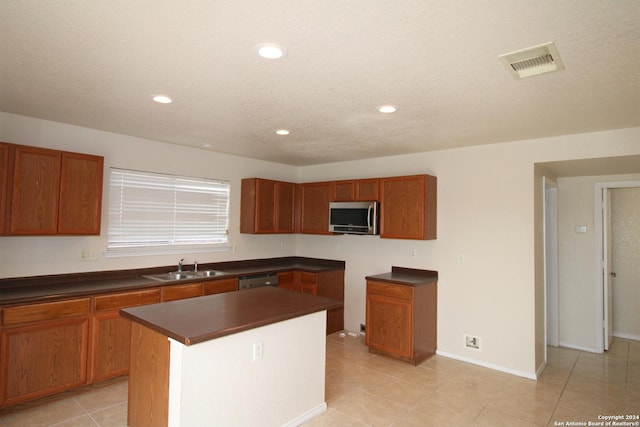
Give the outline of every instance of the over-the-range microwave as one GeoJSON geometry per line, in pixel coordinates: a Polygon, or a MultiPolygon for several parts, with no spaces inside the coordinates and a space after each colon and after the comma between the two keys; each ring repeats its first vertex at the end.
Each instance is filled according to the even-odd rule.
{"type": "Polygon", "coordinates": [[[374,201],[367,201],[365,202],[331,202],[329,205],[329,231],[337,233],[369,235],[379,235],[379,220],[378,216],[379,208],[379,203],[374,201]]]}

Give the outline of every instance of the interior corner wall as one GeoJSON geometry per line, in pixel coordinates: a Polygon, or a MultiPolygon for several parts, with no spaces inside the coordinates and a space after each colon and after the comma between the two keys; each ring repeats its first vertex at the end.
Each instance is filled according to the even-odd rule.
{"type": "Polygon", "coordinates": [[[640,180],[640,174],[627,175],[568,177],[558,179],[558,234],[559,248],[558,261],[559,317],[559,340],[561,346],[591,351],[598,351],[596,316],[597,273],[596,269],[595,202],[595,184],[601,182],[640,180]],[[586,226],[586,232],[578,232],[576,226],[586,226]]]}
{"type": "Polygon", "coordinates": [[[300,181],[305,182],[427,173],[438,177],[438,239],[431,241],[393,240],[370,236],[320,236],[298,235],[298,255],[345,260],[345,328],[358,331],[360,323],[365,323],[365,276],[387,272],[394,266],[439,270],[438,295],[438,351],[443,354],[527,377],[534,377],[544,357],[544,296],[543,252],[541,244],[543,237],[541,196],[543,171],[536,173],[533,164],[556,161],[638,154],[640,149],[636,142],[640,137],[640,128],[506,143],[305,167],[300,169],[300,181]],[[480,336],[481,351],[464,348],[464,334],[480,336]]]}

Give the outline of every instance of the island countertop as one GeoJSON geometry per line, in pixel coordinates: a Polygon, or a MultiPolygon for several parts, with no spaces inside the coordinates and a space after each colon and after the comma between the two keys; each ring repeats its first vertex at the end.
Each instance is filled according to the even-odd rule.
{"type": "Polygon", "coordinates": [[[321,311],[342,307],[344,303],[329,298],[298,293],[273,287],[262,287],[254,289],[213,295],[124,309],[120,311],[123,316],[188,346],[232,334],[321,311]]]}

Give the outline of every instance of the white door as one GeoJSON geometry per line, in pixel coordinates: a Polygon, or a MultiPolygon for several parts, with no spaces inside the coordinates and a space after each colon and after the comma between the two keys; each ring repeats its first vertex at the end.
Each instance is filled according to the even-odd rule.
{"type": "Polygon", "coordinates": [[[604,351],[609,350],[613,336],[613,278],[615,273],[611,272],[612,261],[611,238],[611,190],[608,188],[603,188],[602,196],[603,216],[603,282],[604,286],[603,293],[603,311],[604,351]]]}

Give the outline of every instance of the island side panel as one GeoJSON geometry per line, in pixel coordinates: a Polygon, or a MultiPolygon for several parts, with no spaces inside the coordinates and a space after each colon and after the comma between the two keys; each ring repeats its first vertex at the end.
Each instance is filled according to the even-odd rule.
{"type": "Polygon", "coordinates": [[[128,392],[128,425],[132,427],[144,427],[148,426],[158,427],[167,426],[168,416],[170,345],[167,337],[135,322],[132,322],[131,333],[131,347],[130,368],[128,392]]]}
{"type": "Polygon", "coordinates": [[[169,417],[171,426],[185,427],[199,425],[205,426],[297,425],[326,410],[325,396],[326,310],[188,346],[171,339],[171,371],[169,399],[169,417]],[[256,354],[255,345],[261,346],[261,354],[256,354]]]}

